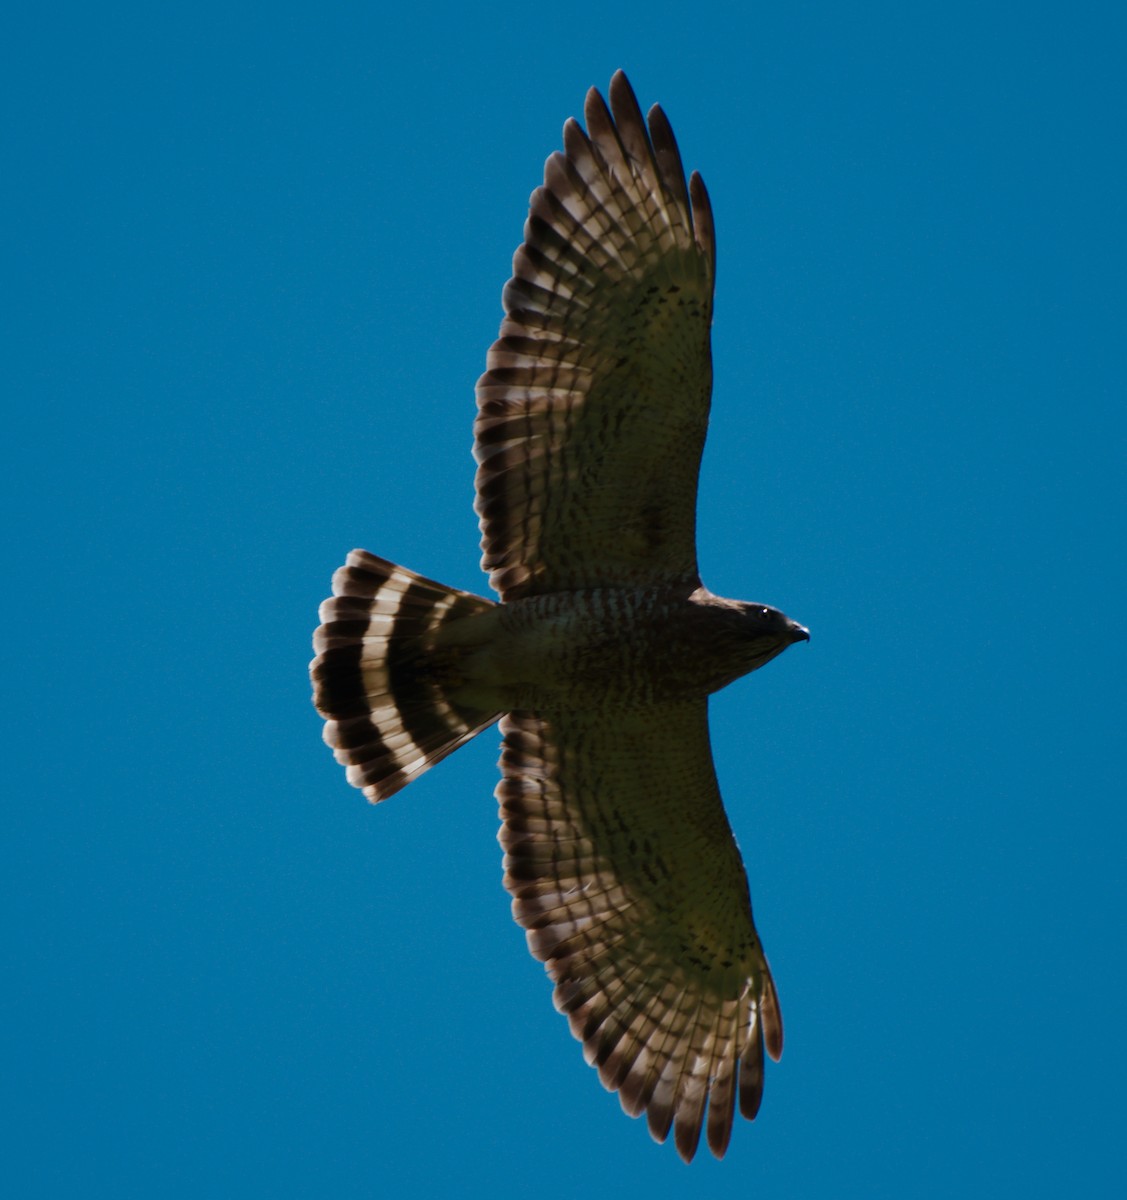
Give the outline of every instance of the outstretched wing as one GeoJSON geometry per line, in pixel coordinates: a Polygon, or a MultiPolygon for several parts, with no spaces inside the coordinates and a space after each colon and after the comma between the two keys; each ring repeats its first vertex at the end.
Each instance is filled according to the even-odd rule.
{"type": "Polygon", "coordinates": [[[626,77],[619,71],[609,85],[610,110],[596,88],[587,93],[585,133],[574,119],[564,125],[564,151],[547,159],[544,185],[532,193],[524,243],[514,255],[514,274],[504,290],[505,317],[477,388],[478,415],[475,423],[476,507],[482,528],[483,567],[504,599],[604,585],[635,586],[696,583],[695,515],[697,483],[711,392],[710,324],[715,261],[712,215],[703,181],[694,173],[687,188],[673,131],[659,106],[649,110],[649,131],[626,77]]]}
{"type": "Polygon", "coordinates": [[[617,714],[614,722],[574,712],[548,718],[521,712],[503,718],[502,782],[498,786],[507,888],[533,954],[542,960],[555,983],[554,999],[607,1089],[618,1091],[623,1109],[634,1117],[645,1111],[652,1136],[662,1142],[673,1126],[677,1149],[686,1162],[694,1155],[703,1126],[712,1152],[720,1158],[728,1145],[737,1098],[742,1115],[754,1118],[763,1092],[763,1047],[776,1060],[782,1052],[782,1030],[776,991],[755,929],[743,865],[724,812],[711,759],[705,698],[617,714]]]}

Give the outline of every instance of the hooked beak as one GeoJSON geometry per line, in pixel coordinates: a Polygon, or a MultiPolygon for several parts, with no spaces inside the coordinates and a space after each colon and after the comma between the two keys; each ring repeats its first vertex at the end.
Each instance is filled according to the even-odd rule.
{"type": "Polygon", "coordinates": [[[801,641],[810,641],[810,634],[808,629],[794,621],[790,621],[788,630],[791,644],[801,641]]]}

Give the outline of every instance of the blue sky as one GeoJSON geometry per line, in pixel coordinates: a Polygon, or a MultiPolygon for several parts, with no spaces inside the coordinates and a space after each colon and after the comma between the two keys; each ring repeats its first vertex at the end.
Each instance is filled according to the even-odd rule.
{"type": "Polygon", "coordinates": [[[728,1188],[757,1196],[1112,1195],[1123,1183],[1124,670],[1123,7],[979,4],[616,5],[614,15],[502,5],[377,14],[375,5],[40,6],[9,19],[4,87],[5,431],[7,755],[5,1081],[14,1093],[0,1168],[14,1195],[311,1197],[539,1194],[711,1197],[728,1188]],[[683,1166],[604,1094],[550,1003],[550,986],[507,913],[496,833],[494,731],[376,810],[349,789],[321,741],[305,675],[316,608],[347,549],[360,545],[446,582],[481,591],[469,450],[473,396],[531,191],[567,117],[619,67],[670,116],[685,158],[709,183],[718,229],[714,411],[699,500],[701,572],[716,592],[774,603],[812,628],[813,638],[713,703],[715,757],[783,1005],[788,1040],[755,1125],[737,1128],[727,1160],[683,1166]]]}

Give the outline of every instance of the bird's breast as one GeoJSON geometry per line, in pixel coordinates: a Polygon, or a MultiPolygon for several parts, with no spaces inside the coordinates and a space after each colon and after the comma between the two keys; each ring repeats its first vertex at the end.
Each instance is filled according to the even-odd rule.
{"type": "Polygon", "coordinates": [[[503,605],[450,627],[446,640],[459,639],[466,645],[458,666],[464,681],[463,699],[478,706],[506,710],[596,709],[688,698],[717,690],[746,670],[733,662],[731,647],[708,609],[684,594],[668,594],[653,590],[603,588],[531,597],[503,605]]]}

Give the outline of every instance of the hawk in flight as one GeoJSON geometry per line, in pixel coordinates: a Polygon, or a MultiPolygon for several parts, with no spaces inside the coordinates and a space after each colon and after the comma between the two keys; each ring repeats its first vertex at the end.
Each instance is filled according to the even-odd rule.
{"type": "Polygon", "coordinates": [[[592,88],[585,104],[586,131],[573,119],[564,126],[564,150],[548,158],[503,295],[504,317],[477,388],[474,454],[483,561],[499,603],[443,585],[360,550],[350,553],[321,609],[311,673],[326,742],[371,802],[384,800],[499,719],[503,740],[498,787],[505,884],[529,945],[555,983],[554,1000],[602,1081],[660,1142],[672,1131],[681,1158],[692,1160],[702,1132],[717,1158],[728,1148],[735,1111],[754,1119],[762,1096],[765,1052],[777,1061],[783,1048],[779,1000],[753,920],[746,875],[721,800],[710,751],[707,697],[809,635],[775,608],[716,597],[700,583],[695,544],[695,503],[711,390],[710,331],[715,263],[713,220],[701,176],[686,181],[672,129],[659,106],[644,118],[624,73],[610,83],[609,104],[592,88]]]}

